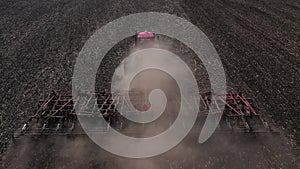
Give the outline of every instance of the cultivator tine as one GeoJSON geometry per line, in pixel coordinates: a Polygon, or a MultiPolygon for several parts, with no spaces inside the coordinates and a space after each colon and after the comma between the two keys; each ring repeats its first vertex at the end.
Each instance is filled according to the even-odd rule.
{"type": "Polygon", "coordinates": [[[247,107],[250,108],[250,109],[254,115],[258,115],[258,113],[256,113],[256,112],[249,102],[248,101],[244,96],[237,93],[237,95],[236,93],[237,97],[241,99],[242,102],[243,100],[244,104],[246,104],[247,107]]]}
{"type": "Polygon", "coordinates": [[[243,115],[238,111],[225,101],[221,98],[220,99],[225,105],[226,106],[228,107],[238,115],[243,115]]]}
{"type": "Polygon", "coordinates": [[[68,99],[70,100],[68,101],[57,110],[53,109],[54,112],[48,116],[49,117],[45,120],[47,121],[52,117],[54,116],[68,104],[72,101],[72,99],[68,99]]]}
{"type": "MultiPolygon", "coordinates": [[[[82,93],[73,98],[71,94],[49,95],[45,100],[41,100],[41,104],[35,115],[30,118],[22,127],[21,134],[29,134],[30,132],[43,134],[49,134],[53,133],[60,134],[64,133],[72,134],[79,133],[80,127],[76,127],[77,117],[86,118],[99,118],[100,112],[106,121],[105,128],[103,125],[103,131],[109,131],[111,126],[119,130],[123,130],[126,125],[124,120],[123,113],[134,113],[126,109],[127,105],[132,103],[126,102],[124,93],[120,92],[114,95],[105,91],[104,92],[94,93],[82,93]],[[38,126],[40,125],[29,125],[29,123],[40,123],[41,128],[34,128],[31,126],[38,126]],[[117,105],[119,105],[120,110],[117,109],[117,105]]],[[[225,96],[219,96],[221,95],[213,96],[211,91],[207,91],[199,94],[200,98],[199,102],[205,106],[199,110],[201,116],[206,116],[210,113],[215,114],[223,114],[218,127],[219,132],[225,131],[260,132],[259,124],[270,131],[271,130],[268,124],[250,103],[251,99],[247,98],[242,94],[238,93],[229,93],[225,96]],[[221,109],[221,105],[224,106],[224,110],[221,109]]],[[[138,93],[133,93],[134,99],[140,100],[141,95],[138,93]]],[[[186,98],[181,97],[185,104],[189,105],[192,103],[188,103],[186,98]]],[[[200,122],[196,122],[197,125],[203,125],[200,118],[200,122]]],[[[171,119],[172,113],[166,117],[171,119]]],[[[189,115],[188,111],[185,115],[189,115]]]]}

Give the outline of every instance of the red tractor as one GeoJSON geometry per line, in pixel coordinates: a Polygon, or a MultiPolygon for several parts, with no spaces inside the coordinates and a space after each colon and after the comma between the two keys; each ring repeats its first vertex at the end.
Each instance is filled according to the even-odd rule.
{"type": "Polygon", "coordinates": [[[157,35],[156,34],[152,32],[144,31],[145,32],[141,32],[137,34],[134,36],[135,40],[135,46],[137,46],[141,44],[149,43],[150,42],[154,42],[154,41],[159,39],[157,35]]]}

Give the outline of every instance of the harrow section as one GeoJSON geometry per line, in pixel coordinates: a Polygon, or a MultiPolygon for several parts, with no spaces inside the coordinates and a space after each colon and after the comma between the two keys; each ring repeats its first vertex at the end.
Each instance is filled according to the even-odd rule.
{"type": "Polygon", "coordinates": [[[207,91],[207,92],[200,92],[200,98],[203,105],[203,109],[201,112],[202,115],[206,115],[209,113],[223,113],[222,118],[219,124],[219,128],[223,131],[247,132],[267,132],[271,130],[267,122],[262,118],[262,114],[258,112],[257,106],[254,106],[254,99],[245,97],[242,93],[234,92],[228,93],[225,97],[219,96],[213,96],[211,92],[207,91]],[[224,107],[223,112],[221,109],[222,104],[224,107]]]}
{"type": "MultiPolygon", "coordinates": [[[[71,94],[57,94],[54,92],[46,98],[39,101],[39,105],[35,115],[29,118],[20,130],[19,134],[24,135],[47,135],[56,134],[60,135],[73,134],[86,134],[78,122],[78,117],[82,117],[80,119],[93,121],[94,120],[103,120],[100,116],[104,117],[103,126],[100,128],[95,128],[91,127],[84,130],[92,132],[105,132],[112,127],[118,130],[122,130],[124,127],[122,113],[131,113],[127,110],[117,110],[116,105],[130,104],[125,101],[125,95],[121,94],[113,95],[106,91],[96,93],[92,93],[86,92],[79,94],[74,99],[71,94]]],[[[197,123],[194,125],[200,125],[196,128],[201,128],[208,113],[223,113],[218,129],[219,132],[271,132],[270,128],[267,122],[262,117],[262,116],[254,105],[253,99],[245,97],[243,94],[235,92],[228,93],[225,97],[217,96],[212,96],[212,92],[208,91],[199,93],[201,103],[197,123]],[[221,110],[221,105],[224,105],[224,111],[221,110]]],[[[135,93],[134,95],[136,100],[140,100],[141,93],[135,93]]]]}

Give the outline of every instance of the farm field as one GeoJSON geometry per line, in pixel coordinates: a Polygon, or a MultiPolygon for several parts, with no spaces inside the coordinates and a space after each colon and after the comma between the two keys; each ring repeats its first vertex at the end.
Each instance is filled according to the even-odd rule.
{"type": "MultiPolygon", "coordinates": [[[[252,1],[238,0],[166,0],[138,1],[119,0],[103,1],[91,0],[73,1],[63,0],[59,1],[51,0],[22,0],[0,1],[0,59],[0,84],[0,126],[1,132],[0,137],[1,167],[6,169],[21,168],[143,168],[155,169],[160,168],[299,168],[300,123],[300,95],[300,59],[299,55],[300,47],[300,2],[293,0],[282,1],[278,0],[256,0],[252,1]],[[198,144],[196,136],[190,135],[175,148],[159,156],[147,159],[129,159],[116,156],[101,149],[86,136],[70,137],[51,136],[38,138],[30,137],[18,138],[14,144],[11,140],[11,135],[22,126],[27,118],[35,113],[38,100],[44,97],[53,90],[60,92],[71,92],[72,73],[77,56],[84,44],[95,31],[111,21],[120,17],[139,12],[150,12],[150,11],[170,13],[184,18],[196,25],[206,34],[218,52],[224,67],[229,88],[240,90],[253,98],[269,123],[273,124],[282,132],[278,135],[267,134],[254,136],[245,134],[214,135],[206,144],[198,144]]],[[[126,55],[132,42],[126,38],[116,46],[107,54],[99,68],[97,82],[100,88],[107,88],[115,69],[126,55]]],[[[207,74],[202,64],[197,60],[198,65],[194,64],[195,55],[181,43],[173,42],[170,49],[184,59],[195,72],[200,87],[207,88],[207,74]]]]}

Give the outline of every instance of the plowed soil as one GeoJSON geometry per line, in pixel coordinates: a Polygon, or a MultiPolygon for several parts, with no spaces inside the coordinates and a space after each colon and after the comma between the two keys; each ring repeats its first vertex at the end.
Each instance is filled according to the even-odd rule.
{"type": "MultiPolygon", "coordinates": [[[[145,168],[149,169],[160,168],[230,168],[299,168],[299,151],[296,147],[300,145],[300,94],[300,59],[299,54],[300,48],[300,2],[296,0],[255,0],[251,1],[241,0],[159,0],[143,1],[113,0],[109,1],[89,0],[74,1],[66,0],[57,1],[53,0],[26,0],[22,1],[14,0],[7,1],[1,0],[0,5],[0,60],[0,124],[1,132],[0,139],[1,143],[0,148],[2,158],[0,167],[5,168],[92,168],[145,168]],[[54,90],[61,92],[71,92],[72,71],[79,52],[88,38],[99,28],[119,17],[139,12],[150,12],[150,11],[170,13],[185,18],[200,28],[209,38],[218,52],[225,69],[229,87],[242,91],[253,97],[267,120],[282,131],[279,135],[266,134],[257,136],[244,134],[216,135],[204,144],[198,144],[196,136],[191,135],[175,148],[166,153],[159,156],[147,159],[129,159],[116,156],[101,149],[85,136],[71,137],[40,137],[36,138],[26,137],[17,139],[13,144],[10,137],[36,109],[38,100],[54,90]]],[[[126,55],[126,49],[131,42],[125,41],[112,49],[104,60],[106,64],[100,66],[99,73],[104,75],[100,81],[104,82],[102,88],[109,81],[114,69],[126,55]]],[[[182,47],[182,50],[173,52],[193,57],[189,50],[182,47]]],[[[203,67],[199,62],[198,72],[200,77],[203,67]]],[[[186,59],[193,67],[193,60],[186,59]]]]}

